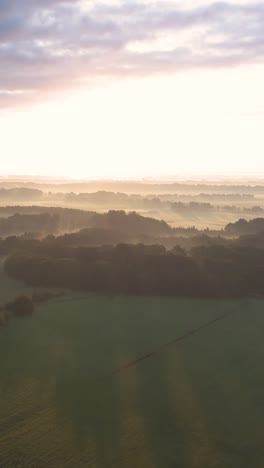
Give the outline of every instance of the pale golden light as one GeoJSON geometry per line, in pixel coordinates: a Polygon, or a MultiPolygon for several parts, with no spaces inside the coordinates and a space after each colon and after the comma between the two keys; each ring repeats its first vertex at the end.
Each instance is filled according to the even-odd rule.
{"type": "Polygon", "coordinates": [[[39,174],[87,178],[92,177],[138,177],[170,175],[177,175],[184,172],[197,173],[264,171],[264,144],[263,135],[264,113],[264,67],[257,66],[244,69],[191,71],[163,77],[120,80],[85,91],[76,91],[55,101],[23,110],[12,110],[0,113],[1,143],[1,173],[39,174]]]}

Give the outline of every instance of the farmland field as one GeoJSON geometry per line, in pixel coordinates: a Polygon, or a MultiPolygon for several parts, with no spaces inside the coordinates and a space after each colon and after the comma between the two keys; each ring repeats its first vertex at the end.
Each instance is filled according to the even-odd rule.
{"type": "MultiPolygon", "coordinates": [[[[0,468],[61,468],[65,467],[124,468],[249,468],[264,468],[264,421],[264,339],[263,301],[200,301],[165,299],[106,297],[70,295],[39,306],[33,318],[12,321],[5,327],[0,328],[0,468]],[[158,350],[161,345],[230,311],[231,315],[164,349],[158,350]],[[158,352],[130,367],[126,364],[153,350],[158,352]]],[[[10,281],[1,274],[1,295],[6,291],[13,292],[22,286],[10,281]]]]}

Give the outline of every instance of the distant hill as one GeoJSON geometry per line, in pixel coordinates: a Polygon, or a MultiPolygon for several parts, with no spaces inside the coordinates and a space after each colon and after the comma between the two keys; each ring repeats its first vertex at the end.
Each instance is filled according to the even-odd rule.
{"type": "Polygon", "coordinates": [[[160,221],[152,218],[144,217],[134,212],[127,213],[124,211],[111,211],[102,214],[93,212],[74,209],[34,207],[12,207],[0,208],[0,212],[3,216],[0,220],[0,236],[5,237],[11,235],[17,235],[25,233],[39,234],[41,236],[49,234],[58,234],[64,232],[71,232],[86,228],[96,228],[107,229],[132,236],[145,235],[157,236],[169,234],[172,230],[170,226],[164,221],[160,221]]]}
{"type": "Polygon", "coordinates": [[[247,222],[245,219],[239,219],[237,222],[233,223],[229,223],[225,228],[225,232],[229,234],[233,234],[237,236],[239,235],[256,234],[260,232],[264,231],[264,218],[256,218],[247,222]]]}

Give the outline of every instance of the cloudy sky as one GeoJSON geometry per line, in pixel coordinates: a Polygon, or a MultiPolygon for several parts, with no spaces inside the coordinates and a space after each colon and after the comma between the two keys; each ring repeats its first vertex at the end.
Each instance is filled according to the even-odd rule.
{"type": "Polygon", "coordinates": [[[251,0],[230,0],[223,2],[204,0],[22,0],[0,0],[0,157],[2,174],[37,174],[74,177],[132,177],[175,176],[183,174],[264,174],[264,2],[251,0]]]}

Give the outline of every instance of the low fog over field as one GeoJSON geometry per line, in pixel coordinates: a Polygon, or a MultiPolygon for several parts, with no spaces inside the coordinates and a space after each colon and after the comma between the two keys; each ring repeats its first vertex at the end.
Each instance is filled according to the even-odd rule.
{"type": "Polygon", "coordinates": [[[142,215],[158,219],[163,219],[173,227],[195,227],[201,229],[220,229],[230,222],[243,218],[247,220],[264,215],[264,180],[236,180],[224,179],[216,181],[204,180],[173,181],[175,182],[146,181],[73,181],[46,179],[35,180],[9,177],[8,179],[0,178],[0,206],[14,205],[29,206],[34,205],[50,207],[60,207],[80,209],[88,211],[106,212],[112,210],[136,211],[142,215]]]}

